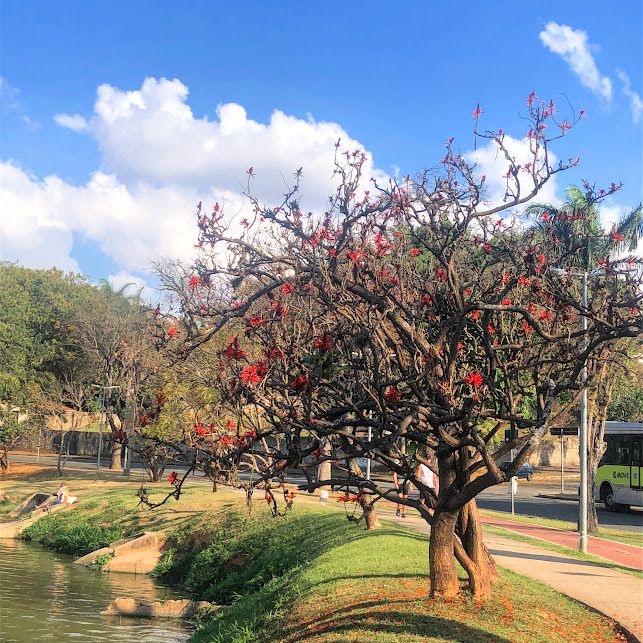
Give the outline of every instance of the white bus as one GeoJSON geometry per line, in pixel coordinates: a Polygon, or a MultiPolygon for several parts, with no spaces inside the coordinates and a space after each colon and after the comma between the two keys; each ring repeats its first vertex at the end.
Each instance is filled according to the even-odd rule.
{"type": "Polygon", "coordinates": [[[606,508],[611,511],[632,506],[643,506],[643,489],[641,485],[643,464],[643,423],[623,422],[611,422],[606,422],[604,439],[607,447],[597,469],[595,484],[595,500],[604,502],[606,508]]]}

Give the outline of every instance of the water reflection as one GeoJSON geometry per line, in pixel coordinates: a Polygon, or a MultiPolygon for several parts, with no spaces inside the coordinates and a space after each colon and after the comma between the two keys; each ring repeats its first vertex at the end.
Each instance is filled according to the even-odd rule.
{"type": "Polygon", "coordinates": [[[170,590],[158,585],[150,578],[138,575],[94,572],[73,564],[72,557],[47,551],[34,544],[10,540],[0,540],[0,640],[16,642],[56,640],[60,641],[183,642],[190,637],[189,625],[173,620],[138,619],[100,616],[100,612],[116,597],[142,598],[149,600],[165,600],[178,597],[170,590]]]}

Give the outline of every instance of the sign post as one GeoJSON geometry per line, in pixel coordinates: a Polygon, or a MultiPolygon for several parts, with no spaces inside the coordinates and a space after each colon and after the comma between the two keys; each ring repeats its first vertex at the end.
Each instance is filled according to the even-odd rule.
{"type": "Polygon", "coordinates": [[[518,484],[518,478],[514,475],[509,481],[509,491],[511,498],[511,510],[512,516],[515,515],[515,495],[517,494],[518,484]]]}
{"type": "Polygon", "coordinates": [[[561,467],[560,480],[561,494],[564,493],[564,460],[565,456],[564,443],[564,436],[577,435],[579,434],[578,427],[572,426],[568,426],[566,427],[552,427],[550,430],[550,434],[556,436],[560,436],[560,455],[561,467]]]}

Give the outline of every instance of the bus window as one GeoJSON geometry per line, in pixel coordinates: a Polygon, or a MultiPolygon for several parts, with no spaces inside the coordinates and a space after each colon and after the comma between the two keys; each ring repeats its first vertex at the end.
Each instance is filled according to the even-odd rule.
{"type": "Polygon", "coordinates": [[[599,463],[599,466],[613,464],[615,461],[616,456],[615,441],[615,436],[611,435],[606,435],[604,439],[606,443],[606,449],[599,463]]]}
{"type": "Polygon", "coordinates": [[[615,445],[616,447],[616,451],[614,463],[621,466],[630,466],[630,448],[631,442],[629,436],[614,436],[618,438],[615,445]]]}
{"type": "Polygon", "coordinates": [[[632,455],[631,466],[637,467],[642,466],[641,449],[642,444],[640,440],[634,440],[632,444],[632,455]]]}

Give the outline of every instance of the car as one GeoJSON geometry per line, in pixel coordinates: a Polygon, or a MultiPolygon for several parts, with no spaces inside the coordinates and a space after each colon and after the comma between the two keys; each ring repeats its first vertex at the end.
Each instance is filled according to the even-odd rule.
{"type": "MultiPolygon", "coordinates": [[[[520,467],[515,475],[520,479],[521,478],[525,479],[528,481],[532,481],[534,471],[532,466],[528,461],[520,467]]],[[[509,463],[500,463],[500,467],[504,472],[509,467],[509,463]]]]}

